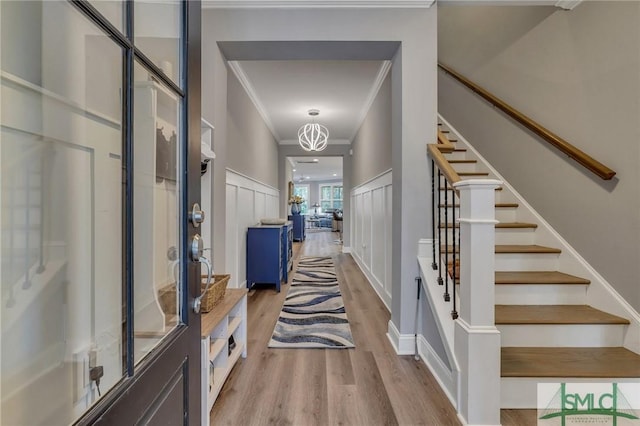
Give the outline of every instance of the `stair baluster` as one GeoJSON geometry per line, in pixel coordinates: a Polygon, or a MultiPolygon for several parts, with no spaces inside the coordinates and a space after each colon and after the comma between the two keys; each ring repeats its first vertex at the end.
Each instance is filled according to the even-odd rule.
{"type": "Polygon", "coordinates": [[[438,269],[438,277],[437,281],[439,285],[443,285],[442,270],[442,250],[441,246],[442,236],[442,229],[440,225],[442,222],[442,204],[441,195],[442,187],[441,182],[442,178],[442,174],[439,168],[438,169],[438,224],[438,263],[440,267],[438,269]]]}
{"type": "MultiPolygon", "coordinates": [[[[449,285],[449,274],[447,268],[449,264],[449,247],[448,216],[449,218],[448,209],[448,198],[449,190],[445,181],[444,201],[445,217],[444,227],[445,243],[445,288],[444,299],[446,302],[450,302],[449,285]]],[[[439,225],[442,227],[442,224],[439,225]]]]}
{"type": "Polygon", "coordinates": [[[435,184],[435,178],[436,174],[435,169],[435,164],[432,159],[431,164],[432,173],[431,180],[432,204],[432,234],[434,242],[432,245],[432,253],[433,257],[432,260],[432,269],[434,270],[438,269],[436,261],[436,248],[435,244],[436,236],[436,222],[435,218],[436,214],[436,209],[440,207],[436,205],[435,184]]]}
{"type": "MultiPolygon", "coordinates": [[[[457,248],[456,241],[456,235],[460,238],[460,231],[456,229],[455,195],[453,195],[452,206],[452,230],[453,228],[452,243],[453,247],[452,252],[452,294],[453,307],[452,308],[451,315],[454,320],[458,318],[458,314],[456,306],[456,296],[457,274],[457,261],[458,261],[456,249],[457,248]]],[[[459,248],[459,241],[458,246],[459,248]]]]}

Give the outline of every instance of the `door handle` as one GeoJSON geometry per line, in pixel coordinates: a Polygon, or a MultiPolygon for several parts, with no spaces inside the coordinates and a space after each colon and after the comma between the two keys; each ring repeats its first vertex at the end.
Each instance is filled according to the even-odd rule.
{"type": "Polygon", "coordinates": [[[201,222],[202,223],[205,219],[205,212],[201,210],[200,209],[200,205],[196,202],[192,207],[191,213],[190,211],[189,214],[189,219],[192,223],[194,227],[199,227],[201,222]]]}
{"type": "Polygon", "coordinates": [[[203,264],[207,267],[207,279],[205,287],[201,294],[194,301],[193,309],[195,314],[199,314],[201,307],[202,299],[206,294],[210,286],[213,273],[212,266],[210,260],[204,256],[200,256],[198,261],[203,264]]]}

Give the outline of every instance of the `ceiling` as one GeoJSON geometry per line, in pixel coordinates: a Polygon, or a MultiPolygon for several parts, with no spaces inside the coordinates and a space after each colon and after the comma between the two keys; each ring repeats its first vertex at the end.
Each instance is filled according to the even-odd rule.
{"type": "Polygon", "coordinates": [[[300,126],[310,121],[308,109],[320,109],[320,115],[314,120],[329,128],[329,144],[347,144],[351,142],[365,117],[390,67],[390,61],[347,60],[335,61],[295,60],[263,61],[230,61],[229,65],[242,84],[276,139],[282,144],[297,144],[297,133],[300,126]]]}
{"type": "Polygon", "coordinates": [[[294,169],[296,170],[293,174],[295,183],[309,181],[325,181],[338,179],[342,179],[342,157],[326,157],[318,156],[316,157],[287,157],[291,162],[294,169]],[[315,159],[319,160],[316,162],[312,161],[315,159]]]}

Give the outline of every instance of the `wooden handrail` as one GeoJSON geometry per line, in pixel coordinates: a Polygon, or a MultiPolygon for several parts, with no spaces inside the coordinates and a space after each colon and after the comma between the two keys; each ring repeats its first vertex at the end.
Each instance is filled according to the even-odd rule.
{"type": "Polygon", "coordinates": [[[449,153],[454,151],[455,147],[441,130],[438,130],[437,139],[437,146],[440,152],[449,153]]]}
{"type": "Polygon", "coordinates": [[[439,149],[439,144],[428,144],[427,147],[428,154],[433,160],[444,176],[447,181],[452,185],[457,182],[459,182],[461,179],[457,173],[450,164],[439,149]]]}
{"type": "Polygon", "coordinates": [[[610,180],[615,176],[616,172],[606,166],[533,120],[489,92],[442,63],[438,63],[438,67],[447,73],[500,110],[537,135],[604,180],[610,180]]]}

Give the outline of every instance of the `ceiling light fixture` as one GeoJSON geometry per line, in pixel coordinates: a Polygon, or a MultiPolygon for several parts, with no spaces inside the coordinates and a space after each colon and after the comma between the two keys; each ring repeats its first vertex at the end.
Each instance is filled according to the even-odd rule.
{"type": "Polygon", "coordinates": [[[328,130],[325,126],[315,123],[315,117],[319,115],[319,110],[315,109],[311,109],[307,112],[312,118],[312,122],[304,125],[298,130],[299,145],[306,151],[323,151],[326,147],[329,134],[328,130]]]}

